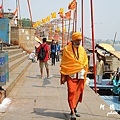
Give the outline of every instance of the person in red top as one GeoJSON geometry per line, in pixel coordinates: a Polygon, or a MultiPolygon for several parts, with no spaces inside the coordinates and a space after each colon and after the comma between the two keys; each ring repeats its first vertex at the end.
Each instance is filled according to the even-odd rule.
{"type": "Polygon", "coordinates": [[[37,53],[39,53],[39,52],[41,48],[41,47],[46,46],[44,48],[46,52],[46,55],[44,60],[39,60],[39,59],[38,57],[40,70],[41,78],[43,78],[43,70],[44,64],[46,69],[47,74],[47,78],[51,78],[53,76],[50,76],[49,71],[48,61],[50,58],[50,48],[48,44],[46,42],[46,38],[43,38],[43,44],[40,45],[37,50],[37,53]]]}

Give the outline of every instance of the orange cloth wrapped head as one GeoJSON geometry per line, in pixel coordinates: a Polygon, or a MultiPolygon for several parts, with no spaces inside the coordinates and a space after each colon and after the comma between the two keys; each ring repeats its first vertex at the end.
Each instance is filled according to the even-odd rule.
{"type": "Polygon", "coordinates": [[[82,33],[78,32],[74,32],[72,35],[72,41],[78,40],[82,40],[82,33]]]}

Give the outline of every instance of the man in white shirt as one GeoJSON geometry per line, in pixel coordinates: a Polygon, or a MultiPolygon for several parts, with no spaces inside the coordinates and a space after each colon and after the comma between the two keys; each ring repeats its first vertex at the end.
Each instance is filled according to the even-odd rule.
{"type": "Polygon", "coordinates": [[[36,58],[35,51],[31,51],[33,52],[29,54],[29,60],[32,60],[32,62],[37,62],[36,58]]]}
{"type": "Polygon", "coordinates": [[[97,65],[96,63],[97,69],[97,75],[96,80],[98,84],[102,84],[102,79],[104,71],[104,62],[102,58],[102,56],[98,56],[97,65]]]}

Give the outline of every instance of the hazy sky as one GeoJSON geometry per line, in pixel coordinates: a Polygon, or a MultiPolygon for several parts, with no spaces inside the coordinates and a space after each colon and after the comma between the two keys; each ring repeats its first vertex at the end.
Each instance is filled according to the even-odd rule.
{"type": "MultiPolygon", "coordinates": [[[[102,40],[110,39],[114,39],[115,32],[117,32],[116,40],[120,40],[120,4],[120,0],[93,0],[94,14],[94,23],[95,35],[95,39],[104,39],[102,40]]],[[[68,11],[67,6],[68,8],[68,4],[73,0],[30,0],[32,13],[33,19],[33,21],[37,21],[42,19],[46,17],[52,13],[53,12],[58,12],[60,8],[64,8],[66,13],[68,11]]],[[[84,30],[85,36],[92,38],[91,37],[91,26],[90,7],[90,0],[84,0],[84,30]]],[[[20,1],[21,17],[24,18],[30,18],[29,15],[28,8],[26,0],[18,0],[20,1]]],[[[16,5],[16,0],[3,0],[4,1],[4,9],[7,13],[8,12],[8,8],[10,8],[12,12],[13,10],[14,12],[16,5]]],[[[78,4],[78,26],[77,24],[78,31],[80,30],[81,26],[81,0],[77,0],[78,4]]],[[[57,18],[59,18],[58,16],[57,18]]],[[[3,1],[1,0],[0,1],[3,1]]]]}

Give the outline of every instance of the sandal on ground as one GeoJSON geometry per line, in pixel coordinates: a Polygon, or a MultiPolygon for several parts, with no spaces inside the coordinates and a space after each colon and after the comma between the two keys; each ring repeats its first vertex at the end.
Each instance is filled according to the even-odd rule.
{"type": "Polygon", "coordinates": [[[75,113],[76,117],[80,117],[80,114],[77,112],[75,113]]]}
{"type": "Polygon", "coordinates": [[[76,115],[75,114],[71,114],[70,117],[71,120],[76,120],[76,115]]]}
{"type": "Polygon", "coordinates": [[[76,109],[74,110],[76,117],[80,117],[80,115],[77,111],[76,109]]]}

